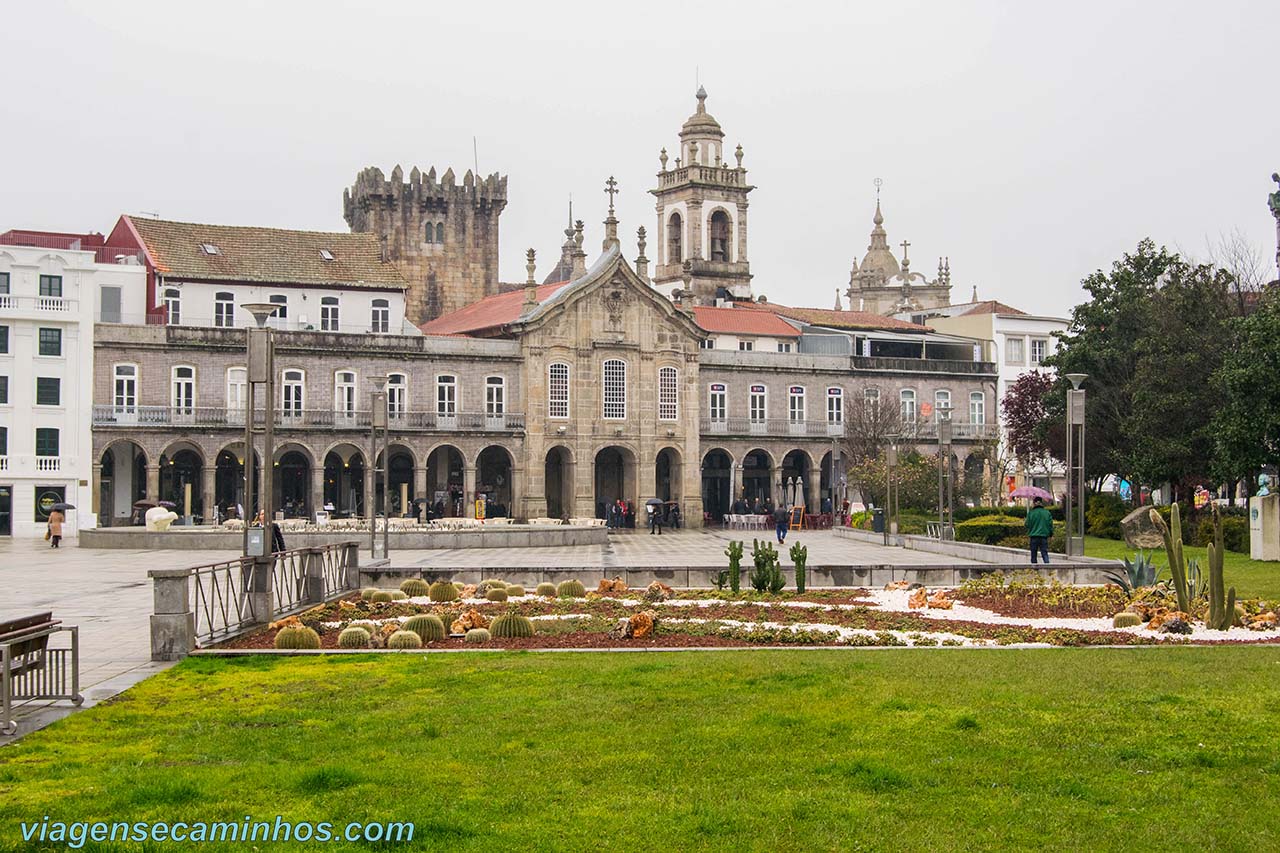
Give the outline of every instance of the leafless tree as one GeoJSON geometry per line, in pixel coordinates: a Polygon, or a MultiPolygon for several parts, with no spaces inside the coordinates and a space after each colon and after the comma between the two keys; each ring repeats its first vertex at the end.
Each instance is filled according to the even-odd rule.
{"type": "Polygon", "coordinates": [[[1255,244],[1237,227],[1226,233],[1220,233],[1216,241],[1212,240],[1207,241],[1207,262],[1227,272],[1232,278],[1232,292],[1236,299],[1236,307],[1240,317],[1251,311],[1259,293],[1269,281],[1270,265],[1261,248],[1255,244]]]}
{"type": "MultiPolygon", "coordinates": [[[[903,430],[899,407],[891,402],[859,395],[850,397],[846,404],[843,454],[851,469],[859,469],[860,463],[880,458],[889,442],[889,437],[901,435],[903,430]]],[[[869,484],[861,482],[850,482],[852,486],[864,497],[867,493],[869,484]]]]}

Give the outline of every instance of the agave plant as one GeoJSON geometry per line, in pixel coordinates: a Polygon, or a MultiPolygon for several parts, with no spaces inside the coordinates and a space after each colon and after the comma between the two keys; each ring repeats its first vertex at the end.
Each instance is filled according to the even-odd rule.
{"type": "Polygon", "coordinates": [[[1104,574],[1131,595],[1140,588],[1152,586],[1157,582],[1157,566],[1148,554],[1138,551],[1132,561],[1128,558],[1123,559],[1124,571],[1114,570],[1104,574]]]}

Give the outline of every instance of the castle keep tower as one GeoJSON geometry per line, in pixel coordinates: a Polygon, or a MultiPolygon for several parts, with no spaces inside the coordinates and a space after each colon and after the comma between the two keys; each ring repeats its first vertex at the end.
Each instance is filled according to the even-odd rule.
{"type": "Polygon", "coordinates": [[[750,275],[747,253],[747,194],[754,188],[747,184],[741,145],[734,150],[735,166],[724,162],[723,130],[705,108],[707,92],[699,87],[695,112],[683,125],[680,134],[680,150],[671,170],[666,149],[661,149],[657,188],[650,191],[657,197],[658,253],[653,285],[669,297],[674,290],[683,288],[683,263],[690,262],[691,288],[699,305],[714,304],[717,291],[723,288],[735,297],[751,298],[750,275]]]}
{"type": "Polygon", "coordinates": [[[359,172],[353,186],[343,192],[344,217],[353,232],[369,232],[380,236],[386,259],[393,263],[410,283],[407,299],[408,318],[419,324],[498,292],[499,217],[507,202],[507,177],[497,173],[478,179],[469,169],[459,185],[451,168],[438,181],[434,167],[424,175],[414,166],[406,183],[400,165],[395,166],[388,181],[381,170],[373,166],[359,172]]]}

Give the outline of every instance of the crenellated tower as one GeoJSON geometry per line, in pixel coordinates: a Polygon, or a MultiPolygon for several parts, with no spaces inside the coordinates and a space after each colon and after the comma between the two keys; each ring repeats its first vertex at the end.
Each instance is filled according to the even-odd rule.
{"type": "Polygon", "coordinates": [[[507,177],[497,173],[478,179],[469,169],[459,184],[450,168],[438,180],[434,166],[424,175],[414,166],[406,182],[398,164],[388,180],[380,169],[372,166],[359,172],[352,187],[343,191],[344,217],[352,231],[378,234],[386,259],[395,264],[410,284],[406,302],[409,319],[419,324],[498,292],[499,260],[499,218],[507,203],[507,177]]]}
{"type": "Polygon", "coordinates": [[[683,289],[684,262],[689,262],[690,288],[698,304],[714,304],[717,293],[723,289],[736,298],[751,298],[751,276],[747,253],[747,195],[754,188],[748,184],[741,145],[733,151],[734,163],[727,162],[723,146],[724,134],[718,122],[706,110],[707,92],[699,87],[696,110],[681,127],[679,151],[672,169],[666,148],[661,150],[657,189],[650,191],[656,196],[658,223],[654,286],[669,297],[675,289],[683,289]]]}

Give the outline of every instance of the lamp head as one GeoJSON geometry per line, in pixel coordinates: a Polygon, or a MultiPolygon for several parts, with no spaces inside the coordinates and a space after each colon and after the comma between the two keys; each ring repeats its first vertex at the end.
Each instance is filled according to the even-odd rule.
{"type": "Polygon", "coordinates": [[[240,304],[240,308],[250,313],[254,318],[258,328],[265,328],[267,319],[280,307],[278,304],[267,302],[251,302],[240,304]]]}
{"type": "Polygon", "coordinates": [[[1066,374],[1066,378],[1072,383],[1073,389],[1078,390],[1083,382],[1088,378],[1088,374],[1078,373],[1073,373],[1069,374],[1066,374]]]}

